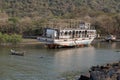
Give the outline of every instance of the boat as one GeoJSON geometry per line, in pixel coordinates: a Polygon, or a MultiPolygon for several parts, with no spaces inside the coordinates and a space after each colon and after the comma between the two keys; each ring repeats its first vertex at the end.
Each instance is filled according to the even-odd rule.
{"type": "Polygon", "coordinates": [[[25,52],[21,52],[17,51],[11,49],[11,55],[13,55],[24,56],[25,52]]]}
{"type": "Polygon", "coordinates": [[[36,38],[38,39],[38,40],[44,44],[49,48],[53,48],[66,47],[71,47],[75,46],[79,47],[80,46],[87,45],[91,44],[91,43],[94,39],[96,36],[96,31],[94,27],[93,29],[90,25],[90,23],[83,22],[79,22],[79,25],[72,28],[71,27],[69,28],[48,28],[48,27],[44,29],[43,34],[42,36],[36,38]]]}
{"type": "Polygon", "coordinates": [[[105,37],[105,41],[109,42],[113,42],[117,41],[116,38],[116,36],[114,35],[109,35],[105,37]]]}

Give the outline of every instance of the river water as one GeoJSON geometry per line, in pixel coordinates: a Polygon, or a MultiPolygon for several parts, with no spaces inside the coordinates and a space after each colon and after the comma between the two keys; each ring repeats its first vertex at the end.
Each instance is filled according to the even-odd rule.
{"type": "Polygon", "coordinates": [[[120,52],[118,52],[118,50],[120,51],[120,44],[119,42],[115,43],[99,42],[94,42],[91,46],[87,47],[77,48],[71,48],[53,49],[47,49],[39,45],[26,45],[10,47],[0,47],[0,80],[61,80],[61,78],[65,80],[69,80],[68,76],[69,77],[78,75],[88,70],[91,66],[96,65],[102,65],[106,63],[110,63],[112,62],[119,61],[120,59],[120,52]],[[14,49],[19,50],[26,51],[26,52],[25,56],[20,56],[10,55],[10,49],[14,49]]]}

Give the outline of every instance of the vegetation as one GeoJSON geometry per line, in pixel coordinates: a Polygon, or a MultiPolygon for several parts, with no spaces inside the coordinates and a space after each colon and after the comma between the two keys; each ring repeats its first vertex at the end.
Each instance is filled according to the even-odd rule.
{"type": "Polygon", "coordinates": [[[22,36],[21,35],[13,34],[12,35],[4,34],[0,33],[0,44],[11,44],[9,43],[14,44],[16,44],[20,42],[21,42],[22,38],[22,36]]]}
{"type": "Polygon", "coordinates": [[[14,34],[14,33],[23,35],[24,36],[34,36],[41,35],[43,27],[45,27],[44,23],[45,24],[49,23],[47,22],[54,23],[54,22],[50,21],[51,19],[56,20],[60,20],[59,22],[63,23],[62,20],[68,19],[79,19],[84,20],[88,22],[91,22],[94,27],[96,28],[98,33],[103,34],[120,34],[120,0],[1,0],[0,3],[0,31],[1,33],[14,34]]]}

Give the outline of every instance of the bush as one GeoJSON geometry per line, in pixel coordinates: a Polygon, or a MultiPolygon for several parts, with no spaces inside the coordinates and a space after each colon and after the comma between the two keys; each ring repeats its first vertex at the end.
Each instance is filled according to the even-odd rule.
{"type": "Polygon", "coordinates": [[[2,41],[2,33],[0,31],[0,44],[2,41]]]}
{"type": "Polygon", "coordinates": [[[10,39],[11,37],[10,41],[11,43],[16,44],[20,42],[21,42],[22,38],[22,36],[20,35],[15,34],[11,35],[10,39]]]}
{"type": "Polygon", "coordinates": [[[7,35],[9,34],[4,34],[0,33],[0,43],[7,43],[16,44],[20,42],[21,42],[22,38],[22,36],[17,34],[7,35]]]}

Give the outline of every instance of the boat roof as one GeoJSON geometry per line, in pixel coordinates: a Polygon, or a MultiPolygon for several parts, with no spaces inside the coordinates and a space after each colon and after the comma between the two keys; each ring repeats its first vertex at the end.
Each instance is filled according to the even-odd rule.
{"type": "Polygon", "coordinates": [[[45,29],[58,30],[62,31],[63,30],[67,31],[80,30],[96,30],[93,28],[45,28],[45,29]]]}

